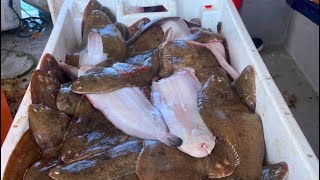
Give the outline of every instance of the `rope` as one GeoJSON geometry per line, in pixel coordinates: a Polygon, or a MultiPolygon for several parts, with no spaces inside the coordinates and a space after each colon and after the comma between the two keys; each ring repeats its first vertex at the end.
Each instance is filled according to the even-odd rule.
{"type": "Polygon", "coordinates": [[[17,34],[18,37],[22,37],[23,38],[32,36],[35,33],[41,32],[47,27],[48,23],[49,22],[45,19],[40,17],[32,17],[27,11],[22,8],[21,9],[30,17],[25,18],[21,18],[14,8],[13,7],[13,0],[10,0],[9,2],[9,6],[13,11],[15,13],[19,20],[19,27],[16,29],[15,30],[17,34]]]}

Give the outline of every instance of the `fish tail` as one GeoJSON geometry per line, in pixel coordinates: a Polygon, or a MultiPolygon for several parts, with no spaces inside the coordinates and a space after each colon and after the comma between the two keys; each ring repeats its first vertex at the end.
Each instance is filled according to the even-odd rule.
{"type": "Polygon", "coordinates": [[[288,164],[285,162],[281,162],[279,163],[263,167],[262,175],[262,179],[265,180],[285,180],[287,178],[289,169],[288,168],[288,164]]]}
{"type": "Polygon", "coordinates": [[[183,141],[182,140],[182,139],[172,134],[168,133],[164,136],[162,136],[164,137],[158,140],[160,141],[167,145],[175,148],[181,146],[183,141]]]}

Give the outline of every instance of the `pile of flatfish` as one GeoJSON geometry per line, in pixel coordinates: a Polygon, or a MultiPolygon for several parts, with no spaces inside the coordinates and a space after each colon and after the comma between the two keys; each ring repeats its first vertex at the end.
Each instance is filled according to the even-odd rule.
{"type": "Polygon", "coordinates": [[[143,18],[129,27],[119,22],[108,8],[103,6],[97,0],[90,0],[85,9],[81,26],[82,42],[77,51],[65,54],[65,62],[58,62],[51,54],[46,54],[41,61],[40,68],[34,72],[31,81],[31,93],[32,103],[29,107],[28,116],[31,133],[41,153],[41,158],[26,170],[23,179],[30,180],[55,179],[59,180],[118,179],[125,180],[140,179],[144,180],[161,179],[165,180],[232,179],[243,179],[247,180],[266,179],[278,180],[287,178],[288,166],[284,162],[273,165],[264,166],[265,147],[262,123],[259,116],[254,113],[256,101],[255,92],[255,73],[253,67],[247,66],[240,74],[231,67],[226,40],[221,34],[202,28],[199,20],[194,19],[189,22],[177,17],[167,17],[151,21],[147,18],[143,18]]]}

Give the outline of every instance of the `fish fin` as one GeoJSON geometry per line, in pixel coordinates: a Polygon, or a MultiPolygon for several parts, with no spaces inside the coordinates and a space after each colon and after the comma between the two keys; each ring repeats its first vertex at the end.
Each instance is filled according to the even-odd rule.
{"type": "Polygon", "coordinates": [[[168,133],[162,138],[158,140],[160,141],[167,145],[175,148],[181,146],[183,141],[182,140],[182,139],[172,134],[168,133]]]}
{"type": "Polygon", "coordinates": [[[221,34],[222,28],[222,22],[218,22],[217,26],[217,30],[218,34],[221,34]]]}
{"type": "Polygon", "coordinates": [[[219,138],[216,143],[215,147],[212,152],[209,156],[209,163],[208,176],[211,178],[221,178],[229,176],[235,171],[236,167],[240,164],[240,160],[238,156],[238,154],[234,146],[228,141],[222,140],[219,138]]]}
{"type": "Polygon", "coordinates": [[[170,42],[172,37],[173,31],[171,27],[165,32],[164,36],[163,41],[158,47],[158,49],[162,49],[164,46],[170,42]]]}
{"type": "Polygon", "coordinates": [[[88,53],[93,55],[100,54],[102,55],[103,53],[103,46],[102,39],[99,33],[98,33],[94,31],[93,31],[89,33],[88,38],[88,43],[87,47],[88,49],[88,53]]]}
{"type": "Polygon", "coordinates": [[[59,63],[59,67],[61,68],[63,72],[67,74],[69,78],[73,80],[77,79],[78,75],[79,68],[69,65],[65,63],[59,63]]]}
{"type": "Polygon", "coordinates": [[[289,169],[288,170],[288,166],[286,162],[281,162],[276,164],[265,166],[263,167],[262,174],[262,180],[285,180],[287,178],[289,169]]]}
{"type": "Polygon", "coordinates": [[[95,65],[100,63],[107,59],[107,54],[104,54],[103,51],[103,46],[102,39],[99,33],[93,31],[88,35],[88,39],[87,50],[82,52],[80,55],[79,64],[80,67],[86,65],[95,65]]]}

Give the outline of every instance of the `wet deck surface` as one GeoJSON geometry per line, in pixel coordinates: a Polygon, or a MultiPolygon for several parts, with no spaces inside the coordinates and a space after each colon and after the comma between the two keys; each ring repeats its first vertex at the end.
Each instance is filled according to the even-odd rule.
{"type": "Polygon", "coordinates": [[[284,47],[280,46],[270,46],[264,48],[260,53],[260,54],[269,70],[269,71],[282,94],[286,101],[290,109],[296,120],[313,149],[319,159],[319,96],[308,81],[299,68],[296,64],[294,60],[287,52],[284,47]]]}
{"type": "MultiPolygon", "coordinates": [[[[36,59],[35,65],[37,65],[51,33],[53,26],[51,22],[50,22],[47,27],[44,31],[35,35],[31,37],[23,38],[19,37],[14,33],[9,31],[1,32],[1,49],[11,49],[15,51],[26,53],[31,55],[36,59]]],[[[35,67],[26,74],[21,77],[12,79],[1,80],[1,84],[4,89],[10,108],[10,110],[14,117],[16,112],[23,97],[24,93],[28,86],[32,73],[35,67]]],[[[3,50],[1,53],[1,61],[3,61],[5,54],[3,50]]],[[[10,61],[14,61],[12,60],[10,59],[10,61]]],[[[0,67],[3,68],[3,66],[0,67]]]]}

